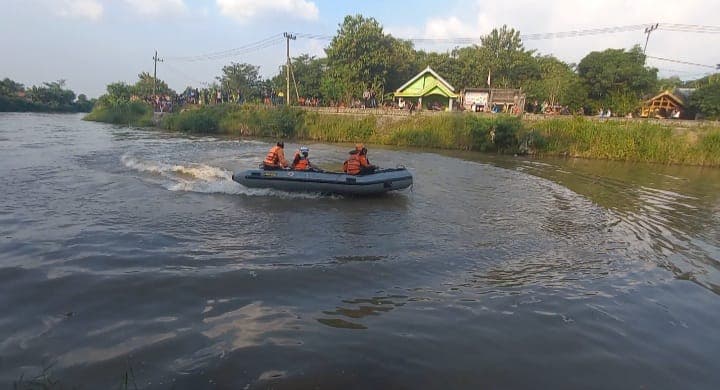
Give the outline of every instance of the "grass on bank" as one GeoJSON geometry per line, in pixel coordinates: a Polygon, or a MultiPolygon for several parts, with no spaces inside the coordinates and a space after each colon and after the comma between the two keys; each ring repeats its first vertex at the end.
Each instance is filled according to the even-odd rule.
{"type": "MultiPolygon", "coordinates": [[[[498,115],[489,116],[470,113],[444,113],[436,115],[411,115],[389,119],[368,115],[357,115],[313,112],[291,107],[268,107],[260,105],[226,105],[198,107],[164,117],[160,125],[164,129],[181,132],[311,140],[323,142],[364,142],[388,145],[510,153],[528,153],[542,155],[558,155],[617,160],[716,166],[720,166],[720,127],[707,126],[690,129],[676,129],[668,125],[639,120],[619,120],[601,121],[577,117],[550,118],[537,121],[523,121],[517,117],[498,115]]],[[[137,125],[149,124],[152,116],[148,106],[131,105],[95,110],[85,119],[137,125]]]]}
{"type": "Polygon", "coordinates": [[[366,142],[390,145],[486,151],[515,151],[518,135],[522,133],[522,123],[518,118],[506,116],[482,117],[458,113],[432,116],[414,115],[390,121],[380,121],[377,117],[370,115],[361,116],[343,115],[304,111],[296,108],[279,107],[221,105],[201,107],[166,116],[160,125],[163,129],[193,133],[226,134],[248,136],[300,139],[329,142],[366,142]]]}
{"type": "Polygon", "coordinates": [[[693,129],[675,129],[669,126],[637,120],[621,121],[597,121],[584,118],[554,118],[529,124],[540,136],[545,144],[538,152],[545,154],[629,161],[655,162],[669,164],[720,165],[720,128],[706,126],[693,129]]]}
{"type": "Polygon", "coordinates": [[[151,106],[143,102],[136,101],[132,102],[124,101],[106,105],[96,104],[90,113],[83,118],[84,120],[108,123],[131,126],[138,126],[142,127],[153,126],[153,110],[151,106]]]}

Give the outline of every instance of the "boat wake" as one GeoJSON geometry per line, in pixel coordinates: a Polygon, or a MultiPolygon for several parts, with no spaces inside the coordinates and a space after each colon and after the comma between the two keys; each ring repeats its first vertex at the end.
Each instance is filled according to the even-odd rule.
{"type": "Polygon", "coordinates": [[[152,174],[149,179],[161,185],[171,191],[178,191],[204,193],[212,194],[213,193],[254,196],[274,196],[284,198],[317,198],[322,195],[316,194],[290,193],[269,189],[254,189],[245,187],[232,180],[232,171],[226,169],[199,163],[169,163],[146,160],[126,154],[121,157],[122,164],[126,167],[139,172],[152,174]]]}

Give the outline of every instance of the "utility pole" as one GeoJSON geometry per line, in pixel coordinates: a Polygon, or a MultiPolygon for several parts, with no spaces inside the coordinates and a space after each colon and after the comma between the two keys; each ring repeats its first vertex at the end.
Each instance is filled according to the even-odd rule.
{"type": "Polygon", "coordinates": [[[295,40],[296,36],[290,33],[286,32],[282,35],[286,38],[286,55],[287,59],[286,70],[286,103],[289,107],[290,103],[290,73],[291,61],[289,53],[289,40],[295,40]]]}
{"type": "Polygon", "coordinates": [[[645,54],[647,47],[649,39],[651,33],[656,30],[659,26],[659,22],[655,24],[645,28],[644,32],[647,34],[646,40],[643,52],[643,54],[645,54]]]}
{"type": "Polygon", "coordinates": [[[153,96],[156,96],[157,84],[157,63],[159,62],[163,62],[163,59],[158,57],[157,51],[156,49],[154,57],[153,55],[154,64],[154,68],[153,81],[154,81],[153,88],[153,96]]]}

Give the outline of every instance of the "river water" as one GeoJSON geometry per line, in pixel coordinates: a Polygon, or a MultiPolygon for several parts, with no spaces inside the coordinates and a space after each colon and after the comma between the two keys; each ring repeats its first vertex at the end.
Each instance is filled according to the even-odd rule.
{"type": "MultiPolygon", "coordinates": [[[[380,166],[406,165],[416,178],[413,190],[369,199],[299,195],[244,188],[230,180],[232,171],[256,166],[271,144],[262,141],[188,136],[87,122],[74,115],[0,114],[0,308],[0,387],[9,388],[14,382],[57,383],[65,388],[395,388],[619,388],[638,389],[719,388],[720,377],[720,169],[577,160],[532,159],[476,154],[371,148],[370,159],[380,166]]],[[[338,166],[349,147],[310,143],[311,157],[320,166],[338,166]]]]}

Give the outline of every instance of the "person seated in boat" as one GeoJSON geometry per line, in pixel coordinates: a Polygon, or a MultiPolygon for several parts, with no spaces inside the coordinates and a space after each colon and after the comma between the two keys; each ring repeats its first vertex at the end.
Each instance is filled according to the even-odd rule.
{"type": "Polygon", "coordinates": [[[288,167],[288,164],[285,158],[284,153],[284,142],[279,140],[276,145],[271,148],[263,162],[263,169],[270,170],[283,169],[288,167]]]}
{"type": "Polygon", "coordinates": [[[293,170],[303,171],[310,170],[313,168],[310,162],[308,157],[309,153],[309,148],[304,146],[299,148],[299,149],[295,154],[293,161],[292,166],[291,166],[293,170]]]}
{"type": "Polygon", "coordinates": [[[349,152],[349,158],[344,162],[343,167],[343,172],[344,172],[350,175],[359,175],[361,172],[361,168],[359,154],[358,150],[353,150],[349,152]]]}
{"type": "Polygon", "coordinates": [[[359,161],[360,159],[361,170],[360,174],[367,174],[374,173],[377,167],[371,164],[370,163],[367,157],[367,149],[364,145],[360,144],[360,150],[358,151],[359,161]]]}
{"type": "Polygon", "coordinates": [[[370,164],[367,158],[367,150],[363,144],[357,144],[355,149],[349,152],[350,155],[343,165],[343,171],[351,175],[360,175],[372,173],[375,171],[376,167],[370,164]]]}

